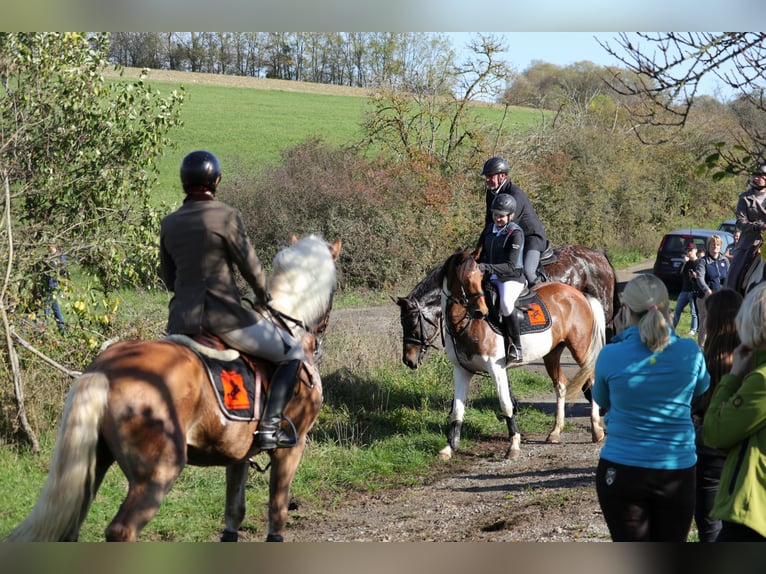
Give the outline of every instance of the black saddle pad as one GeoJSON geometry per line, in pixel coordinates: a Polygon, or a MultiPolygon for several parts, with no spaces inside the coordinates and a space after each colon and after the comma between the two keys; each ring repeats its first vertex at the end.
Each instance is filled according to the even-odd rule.
{"type": "MultiPolygon", "coordinates": [[[[521,313],[522,319],[520,326],[521,334],[535,333],[542,332],[550,328],[551,320],[549,311],[535,290],[524,290],[515,304],[515,313],[521,313]]],[[[496,286],[488,281],[484,286],[485,293],[489,304],[490,314],[487,320],[491,327],[499,334],[504,334],[501,322],[501,317],[499,309],[499,298],[496,286]]]]}
{"type": "Polygon", "coordinates": [[[207,369],[219,406],[227,418],[238,421],[252,421],[260,416],[260,408],[256,413],[256,407],[260,402],[260,385],[256,385],[256,376],[242,358],[231,361],[226,361],[198,353],[207,369]]]}

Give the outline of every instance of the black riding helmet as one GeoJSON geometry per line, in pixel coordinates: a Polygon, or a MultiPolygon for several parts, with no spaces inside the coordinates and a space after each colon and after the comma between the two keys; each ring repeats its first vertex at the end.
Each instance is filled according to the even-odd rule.
{"type": "Polygon", "coordinates": [[[758,184],[752,183],[753,187],[760,190],[766,188],[766,163],[762,162],[759,162],[751,174],[751,179],[761,175],[763,179],[760,179],[758,184]]]}
{"type": "Polygon", "coordinates": [[[491,207],[491,211],[500,213],[504,215],[509,215],[516,212],[516,200],[512,195],[505,193],[501,193],[496,196],[493,201],[491,207]]]}
{"type": "Polygon", "coordinates": [[[182,161],[180,169],[180,176],[183,188],[186,192],[196,188],[202,188],[210,191],[215,192],[221,176],[221,169],[219,161],[215,155],[205,150],[197,150],[186,155],[182,161]]]}
{"type": "Polygon", "coordinates": [[[490,157],[484,164],[481,174],[483,176],[496,174],[500,173],[509,174],[509,169],[508,164],[506,160],[500,157],[490,157]]]}

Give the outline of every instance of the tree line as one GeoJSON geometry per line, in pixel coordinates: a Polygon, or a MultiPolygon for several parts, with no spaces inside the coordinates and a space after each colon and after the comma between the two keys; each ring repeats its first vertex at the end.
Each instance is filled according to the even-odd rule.
{"type": "Polygon", "coordinates": [[[382,86],[399,89],[405,88],[416,78],[429,75],[429,66],[454,59],[455,54],[448,37],[437,33],[407,32],[117,32],[112,34],[109,56],[113,63],[133,67],[248,76],[321,83],[367,88],[382,86]]]}

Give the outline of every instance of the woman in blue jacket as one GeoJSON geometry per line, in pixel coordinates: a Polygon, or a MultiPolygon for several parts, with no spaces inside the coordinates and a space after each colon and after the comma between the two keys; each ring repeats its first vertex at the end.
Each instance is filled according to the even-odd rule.
{"type": "Polygon", "coordinates": [[[596,475],[597,496],[613,541],[685,541],[690,530],[695,506],[695,433],[691,413],[692,400],[708,388],[710,379],[702,352],[693,339],[677,337],[670,324],[668,292],[661,280],[652,275],[639,275],[627,284],[623,293],[623,304],[626,308],[628,327],[603,348],[597,360],[592,394],[593,400],[608,411],[605,417],[607,437],[601,452],[596,475]]]}

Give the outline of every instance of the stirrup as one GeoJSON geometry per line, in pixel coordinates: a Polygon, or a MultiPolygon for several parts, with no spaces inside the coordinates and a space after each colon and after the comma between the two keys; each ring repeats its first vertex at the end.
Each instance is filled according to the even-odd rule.
{"type": "Polygon", "coordinates": [[[272,450],[278,448],[291,448],[297,446],[298,442],[297,436],[288,434],[280,428],[275,429],[259,429],[254,434],[254,443],[257,448],[261,450],[272,450]]]}

